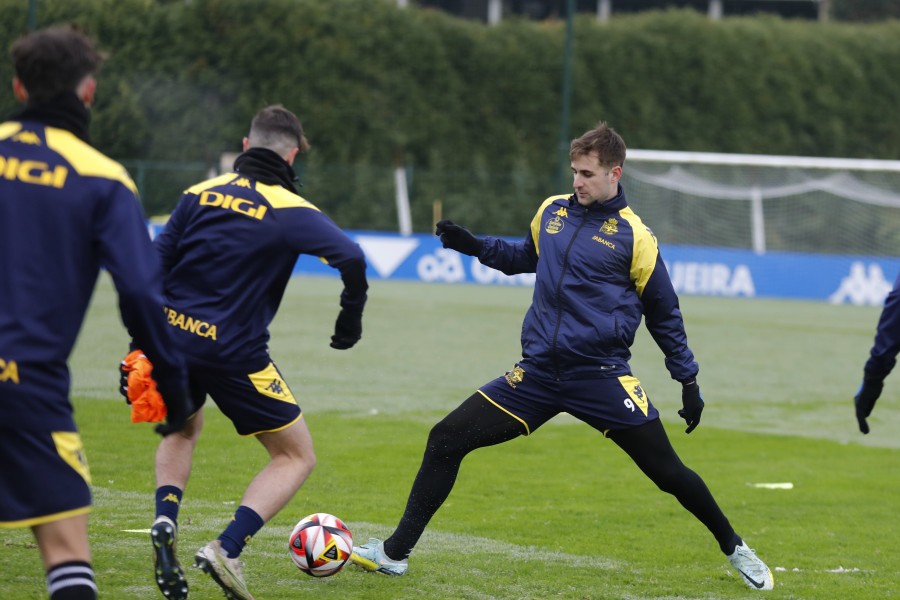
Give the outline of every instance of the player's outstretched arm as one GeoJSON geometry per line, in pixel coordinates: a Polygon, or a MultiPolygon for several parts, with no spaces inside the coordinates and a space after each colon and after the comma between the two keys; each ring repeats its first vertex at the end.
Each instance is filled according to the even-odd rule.
{"type": "Polygon", "coordinates": [[[444,248],[452,249],[469,256],[478,257],[483,249],[484,240],[475,236],[467,229],[450,221],[445,219],[437,222],[435,233],[440,239],[444,248]]]}

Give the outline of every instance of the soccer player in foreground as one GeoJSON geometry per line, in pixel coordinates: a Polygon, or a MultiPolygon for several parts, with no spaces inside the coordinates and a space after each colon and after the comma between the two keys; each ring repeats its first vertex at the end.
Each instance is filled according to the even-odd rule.
{"type": "Polygon", "coordinates": [[[873,345],[870,351],[870,355],[864,366],[863,380],[854,398],[855,410],[859,428],[863,434],[868,434],[870,430],[867,421],[883,389],[883,381],[891,372],[896,364],[896,357],[900,349],[900,277],[899,275],[886,299],[877,326],[873,345]]]}
{"type": "Polygon", "coordinates": [[[190,391],[198,408],[183,432],[162,439],[155,458],[157,518],[151,528],[157,584],[166,599],[186,599],[188,588],[175,552],[178,511],[191,469],[192,454],[203,427],[203,405],[208,394],[233,424],[239,436],[256,436],[272,458],[250,483],[230,523],[218,537],[196,552],[195,565],[210,575],[230,599],[253,600],[242,575],[238,558],[251,537],[293,497],[315,466],[313,442],[297,401],[268,353],[269,325],[274,317],[299,254],[314,254],[341,272],[343,287],[331,348],[350,349],[361,337],[361,320],[368,289],[363,251],[337,225],[297,192],[297,178],[292,165],[297,154],[309,148],[298,117],[280,105],[264,108],[253,118],[248,136],[243,141],[244,152],[235,160],[233,171],[188,188],[155,242],[165,270],[165,311],[178,348],[187,359],[190,391]]]}
{"type": "Polygon", "coordinates": [[[443,246],[477,258],[483,264],[509,274],[536,273],[533,301],[522,328],[522,358],[509,372],[481,387],[430,431],[422,464],[412,486],[404,513],[394,533],[384,541],[374,539],[354,549],[351,560],[364,569],[392,575],[406,574],[409,556],[432,516],[449,496],[464,457],[473,450],[530,434],[558,413],[567,412],[601,432],[619,446],[660,489],[671,494],[709,529],[731,564],[751,589],[772,590],[773,574],[736,533],[700,477],[683,464],[670,444],[657,411],[628,364],[631,344],[643,316],[673,378],[682,384],[683,417],[689,434],[698,425],[704,405],[696,378],[699,368],[687,343],[678,299],[659,252],[655,236],[628,206],[620,180],[626,152],[624,140],[604,122],[571,143],[570,154],[575,194],[550,197],[539,207],[524,241],[513,243],[492,237],[478,238],[462,227],[444,219],[436,225],[443,246]]]}
{"type": "MultiPolygon", "coordinates": [[[[122,320],[132,337],[157,364],[157,385],[168,410],[168,422],[156,429],[164,435],[183,427],[190,410],[183,359],[172,352],[168,329],[161,311],[162,291],[159,258],[152,248],[135,185],[122,167],[89,145],[90,108],[97,84],[95,74],[104,60],[93,39],[69,27],[54,27],[34,32],[16,41],[11,50],[14,67],[13,91],[25,107],[0,127],[0,254],[5,258],[0,279],[0,499],[0,527],[31,527],[44,563],[50,599],[85,600],[98,597],[87,532],[91,501],[89,472],[69,397],[68,361],[102,265],[110,273],[117,289],[122,320]]],[[[16,597],[34,597],[26,590],[17,590],[16,597]]]]}

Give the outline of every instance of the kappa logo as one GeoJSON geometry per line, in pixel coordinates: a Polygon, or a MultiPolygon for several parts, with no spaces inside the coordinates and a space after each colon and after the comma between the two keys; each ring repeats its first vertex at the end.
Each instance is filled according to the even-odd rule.
{"type": "Polygon", "coordinates": [[[0,382],[10,381],[16,384],[20,383],[17,364],[16,361],[11,360],[7,361],[1,358],[0,359],[0,382]]]}
{"type": "Polygon", "coordinates": [[[547,223],[545,227],[545,231],[550,234],[555,234],[562,230],[565,224],[559,216],[558,214],[551,219],[547,223]]]}
{"type": "Polygon", "coordinates": [[[23,143],[31,145],[42,145],[40,138],[34,131],[24,130],[11,137],[12,141],[23,143]]]}
{"type": "Polygon", "coordinates": [[[280,395],[284,395],[284,388],[281,381],[277,380],[278,379],[273,379],[271,383],[264,388],[269,391],[273,394],[280,395]]]}
{"type": "Polygon", "coordinates": [[[242,177],[233,181],[228,185],[233,185],[248,188],[252,188],[252,187],[248,179],[242,177]]]}
{"type": "Polygon", "coordinates": [[[843,278],[838,289],[829,298],[829,303],[840,304],[846,302],[856,305],[881,305],[892,288],[892,284],[886,279],[880,266],[876,263],[869,264],[867,269],[863,262],[854,262],[851,266],[849,275],[843,278]]]}
{"type": "Polygon", "coordinates": [[[635,385],[633,389],[632,394],[634,396],[639,400],[643,400],[644,398],[644,393],[640,385],[635,385]]]}
{"type": "Polygon", "coordinates": [[[566,218],[568,217],[567,213],[567,209],[564,207],[560,207],[558,210],[551,214],[557,215],[561,217],[566,218]]]}
{"type": "Polygon", "coordinates": [[[89,485],[91,482],[90,474],[83,447],[82,442],[78,433],[69,431],[58,431],[50,433],[58,454],[64,461],[83,477],[89,485]]]}
{"type": "Polygon", "coordinates": [[[161,500],[164,502],[174,502],[175,504],[179,504],[179,501],[177,496],[173,493],[169,493],[161,500]]]}

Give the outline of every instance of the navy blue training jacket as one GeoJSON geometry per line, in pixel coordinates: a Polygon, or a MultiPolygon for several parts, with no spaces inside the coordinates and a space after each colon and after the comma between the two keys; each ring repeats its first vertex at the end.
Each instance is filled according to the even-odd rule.
{"type": "Polygon", "coordinates": [[[896,357],[900,349],[900,276],[898,276],[891,291],[886,298],[879,320],[873,345],[864,369],[866,376],[883,380],[893,369],[896,363],[896,357]]]}
{"type": "Polygon", "coordinates": [[[521,338],[523,357],[520,365],[530,374],[561,380],[615,377],[629,373],[630,348],[643,315],[653,338],[665,355],[665,364],[674,379],[684,381],[696,377],[699,368],[687,343],[677,296],[659,252],[656,238],[628,206],[621,184],[616,197],[584,208],[570,195],[553,196],[544,201],[532,221],[530,235],[515,243],[492,237],[486,237],[479,261],[508,275],[530,272],[536,273],[533,301],[524,319],[521,338]]]}
{"type": "Polygon", "coordinates": [[[260,369],[268,364],[269,325],[276,313],[299,254],[313,254],[341,272],[346,284],[345,272],[354,271],[361,273],[362,288],[351,298],[346,289],[341,298],[341,306],[362,309],[365,302],[365,259],[362,250],[329,218],[307,200],[282,186],[265,184],[246,174],[230,172],[193,186],[186,191],[155,241],[165,269],[166,314],[180,350],[186,355],[189,364],[224,369],[260,369]]]}
{"type": "Polygon", "coordinates": [[[0,123],[0,254],[5,265],[0,270],[0,424],[27,429],[72,430],[74,425],[68,394],[70,382],[67,362],[83,320],[101,265],[110,272],[118,293],[122,319],[133,338],[161,370],[175,374],[172,379],[184,386],[184,366],[180,355],[173,355],[162,309],[162,277],[158,258],[153,249],[134,183],[122,167],[67,130],[48,126],[34,119],[0,123]]]}

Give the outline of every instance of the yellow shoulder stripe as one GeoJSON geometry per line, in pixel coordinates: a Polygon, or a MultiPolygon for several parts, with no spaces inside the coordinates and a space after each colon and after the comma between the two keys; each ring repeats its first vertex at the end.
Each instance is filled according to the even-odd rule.
{"type": "Polygon", "coordinates": [[[184,193],[198,194],[210,188],[227,184],[239,176],[237,173],[229,172],[196,184],[187,189],[184,193]]]}
{"type": "Polygon", "coordinates": [[[21,123],[11,121],[0,124],[0,139],[5,139],[13,135],[18,132],[21,128],[21,123]]]}
{"type": "Polygon", "coordinates": [[[46,127],[45,134],[48,147],[61,155],[69,164],[75,172],[82,176],[99,177],[120,182],[137,195],[137,187],[123,166],[103,154],[78,138],[68,131],[50,127],[46,127]]]}
{"type": "Polygon", "coordinates": [[[280,186],[274,185],[268,185],[257,182],[256,186],[256,190],[266,199],[273,209],[290,208],[307,208],[319,211],[319,209],[307,200],[295,194],[280,186]]]}
{"type": "Polygon", "coordinates": [[[541,218],[545,209],[556,200],[568,198],[570,195],[558,195],[547,198],[541,205],[537,211],[531,223],[531,233],[535,246],[536,255],[540,256],[539,241],[539,237],[541,225],[541,218]]]}
{"type": "Polygon", "coordinates": [[[637,294],[641,296],[647,283],[655,268],[658,255],[658,246],[657,239],[630,207],[626,207],[619,213],[631,226],[633,238],[633,252],[630,277],[635,283],[637,294]]]}

